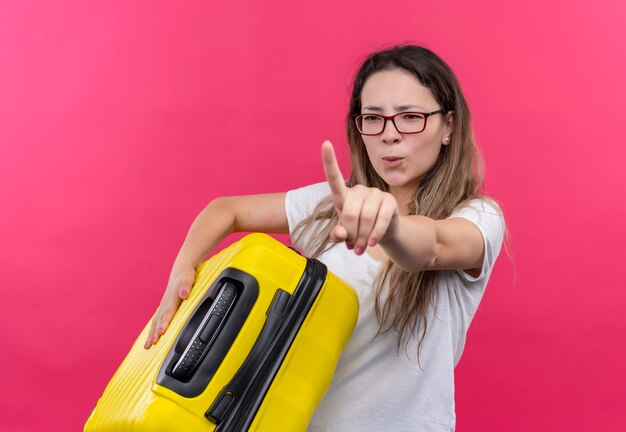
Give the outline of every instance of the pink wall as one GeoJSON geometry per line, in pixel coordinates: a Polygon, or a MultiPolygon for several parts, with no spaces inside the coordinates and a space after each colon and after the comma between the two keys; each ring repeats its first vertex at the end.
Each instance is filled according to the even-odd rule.
{"type": "Polygon", "coordinates": [[[323,180],[319,146],[326,137],[334,142],[345,173],[349,171],[342,127],[351,75],[362,56],[386,43],[410,41],[432,48],[451,64],[462,83],[474,113],[476,133],[487,163],[487,191],[503,202],[512,236],[513,263],[502,255],[470,333],[467,349],[457,371],[458,431],[625,430],[626,348],[624,244],[626,146],[620,132],[624,121],[626,31],[623,25],[626,9],[618,2],[517,2],[359,2],[206,2],[142,1],[75,2],[9,1],[0,5],[0,285],[3,289],[0,304],[0,429],[8,431],[79,431],[102,391],[159,302],[173,260],[195,215],[215,196],[285,190],[323,180]]]}

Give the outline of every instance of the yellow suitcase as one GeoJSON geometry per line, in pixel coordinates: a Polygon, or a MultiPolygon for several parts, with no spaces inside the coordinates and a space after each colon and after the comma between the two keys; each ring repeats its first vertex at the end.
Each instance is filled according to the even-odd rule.
{"type": "Polygon", "coordinates": [[[305,431],[310,418],[329,385],[340,354],[355,327],[358,313],[358,299],[352,288],[327,270],[320,261],[306,258],[267,235],[256,233],[244,237],[198,267],[194,286],[188,299],[183,301],[167,331],[151,350],[144,350],[143,345],[149,329],[149,323],[135,342],[130,352],[105,389],[84,428],[85,432],[108,431],[141,431],[290,432],[305,431]]]}

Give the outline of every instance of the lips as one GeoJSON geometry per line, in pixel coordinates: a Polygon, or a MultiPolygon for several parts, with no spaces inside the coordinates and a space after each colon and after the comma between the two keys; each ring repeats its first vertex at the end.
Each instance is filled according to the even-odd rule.
{"type": "Polygon", "coordinates": [[[389,168],[397,168],[399,167],[404,163],[402,162],[404,158],[387,157],[382,159],[385,161],[385,165],[389,168]]]}

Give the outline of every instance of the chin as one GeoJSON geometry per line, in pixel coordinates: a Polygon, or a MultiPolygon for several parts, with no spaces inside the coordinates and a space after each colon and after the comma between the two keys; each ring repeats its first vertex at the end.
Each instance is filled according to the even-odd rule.
{"type": "Polygon", "coordinates": [[[403,186],[408,183],[409,179],[408,179],[402,174],[397,174],[394,173],[390,174],[386,174],[380,177],[385,181],[386,185],[393,186],[403,186]]]}

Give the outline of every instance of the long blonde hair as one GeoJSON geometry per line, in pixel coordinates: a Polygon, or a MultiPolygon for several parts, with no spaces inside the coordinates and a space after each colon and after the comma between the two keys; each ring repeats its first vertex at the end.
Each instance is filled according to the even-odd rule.
{"type": "MultiPolygon", "coordinates": [[[[364,62],[355,76],[346,123],[351,159],[352,170],[347,186],[351,187],[359,184],[389,192],[388,186],[374,169],[368,157],[365,146],[352,117],[361,113],[361,91],[367,79],[378,71],[399,69],[413,74],[421,84],[430,89],[436,100],[446,112],[453,111],[453,131],[450,144],[442,147],[436,163],[423,177],[416,188],[409,206],[409,214],[426,216],[436,220],[448,218],[453,210],[474,198],[482,197],[483,171],[482,159],[474,140],[469,109],[458,82],[450,67],[433,52],[423,47],[409,45],[398,46],[371,54],[364,62]]],[[[439,271],[423,271],[412,273],[403,270],[388,259],[376,277],[374,284],[376,295],[375,311],[380,324],[379,333],[391,330],[398,331],[397,346],[399,350],[404,341],[405,349],[412,334],[417,334],[416,329],[422,329],[418,338],[418,360],[428,325],[427,315],[430,307],[435,307],[439,271]],[[384,282],[389,278],[389,290],[383,302],[382,290],[384,282]]],[[[312,214],[297,225],[294,231],[297,235],[293,242],[297,243],[313,226],[320,226],[313,233],[309,242],[304,247],[303,254],[315,259],[335,245],[330,239],[330,233],[339,220],[330,196],[320,201],[312,214]]]]}

